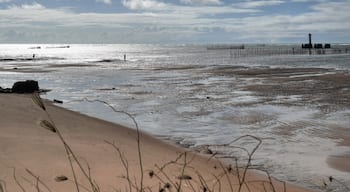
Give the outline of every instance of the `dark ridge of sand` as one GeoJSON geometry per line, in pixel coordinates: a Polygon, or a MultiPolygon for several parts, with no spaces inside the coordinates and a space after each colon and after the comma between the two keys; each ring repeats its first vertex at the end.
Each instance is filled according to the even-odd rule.
{"type": "Polygon", "coordinates": [[[346,172],[350,172],[350,154],[346,154],[342,155],[334,155],[330,156],[327,158],[327,162],[329,166],[340,171],[346,172]]]}
{"type": "Polygon", "coordinates": [[[11,68],[0,68],[0,71],[3,72],[7,72],[24,73],[46,73],[53,72],[56,70],[51,70],[39,68],[27,67],[15,67],[11,68]]]}
{"type": "MultiPolygon", "coordinates": [[[[241,82],[239,86],[241,90],[254,92],[255,95],[264,97],[265,101],[268,102],[274,100],[276,96],[290,96],[295,95],[300,96],[301,100],[294,104],[302,106],[316,103],[321,110],[327,112],[342,109],[348,109],[350,106],[350,73],[347,71],[341,71],[332,69],[316,68],[281,68],[259,67],[254,67],[250,68],[246,67],[232,67],[224,66],[206,71],[207,70],[202,70],[202,72],[211,73],[220,76],[231,76],[237,78],[237,82],[231,82],[234,83],[241,82]],[[243,83],[247,79],[255,79],[254,83],[251,82],[247,84],[243,83]]],[[[282,103],[280,104],[290,105],[290,103],[282,103]]]]}
{"type": "Polygon", "coordinates": [[[262,78],[262,83],[258,85],[249,85],[243,88],[243,89],[248,91],[252,91],[259,95],[268,97],[279,96],[283,95],[284,96],[297,95],[301,96],[302,99],[300,104],[306,104],[319,103],[323,104],[320,108],[329,108],[333,107],[342,108],[350,108],[350,74],[347,74],[333,71],[333,74],[324,73],[319,74],[320,71],[317,68],[314,73],[298,75],[288,73],[283,76],[279,73],[275,74],[270,74],[266,77],[262,78]]]}
{"type": "Polygon", "coordinates": [[[93,64],[50,64],[45,67],[47,68],[66,68],[73,67],[71,68],[87,67],[95,67],[99,65],[93,64]]]}
{"type": "Polygon", "coordinates": [[[12,64],[7,67],[0,67],[0,71],[5,72],[9,72],[28,73],[45,73],[54,72],[61,68],[72,68],[91,67],[95,67],[99,65],[93,64],[50,64],[34,66],[24,66],[20,64],[12,64]]]}

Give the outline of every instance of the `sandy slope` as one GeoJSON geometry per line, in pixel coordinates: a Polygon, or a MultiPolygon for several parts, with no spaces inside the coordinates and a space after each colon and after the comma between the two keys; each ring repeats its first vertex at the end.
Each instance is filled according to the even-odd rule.
{"type": "MultiPolygon", "coordinates": [[[[48,191],[41,181],[47,185],[51,191],[76,191],[72,174],[63,145],[56,134],[40,126],[40,121],[48,118],[44,111],[32,102],[31,95],[0,94],[0,179],[3,186],[6,184],[7,191],[22,191],[19,185],[15,183],[15,178],[26,191],[48,191]],[[70,180],[61,182],[55,181],[56,176],[66,175],[70,180]],[[27,170],[36,175],[36,179],[27,170]]],[[[140,187],[140,170],[136,138],[137,134],[135,130],[83,115],[54,106],[48,102],[44,102],[48,111],[56,125],[87,171],[87,163],[90,167],[91,176],[100,187],[102,191],[129,191],[129,184],[126,179],[127,173],[118,155],[111,145],[104,141],[114,142],[124,155],[127,160],[132,191],[136,191],[134,187],[140,187]]],[[[183,191],[193,191],[192,187],[197,190],[202,187],[198,174],[204,178],[206,184],[210,189],[214,188],[218,191],[231,191],[226,177],[218,161],[214,159],[209,160],[209,156],[201,156],[164,142],[142,133],[141,140],[142,163],[144,171],[144,186],[147,190],[158,191],[166,182],[171,184],[171,191],[176,191],[174,185],[181,183],[183,191]],[[191,176],[192,180],[181,180],[177,178],[183,174],[191,176]],[[166,165],[161,173],[157,167],[161,167],[166,165]],[[184,169],[185,155],[187,164],[184,169]],[[177,159],[178,163],[169,163],[177,159]],[[153,177],[148,176],[153,171],[153,177]],[[216,178],[221,178],[219,183],[216,178]]],[[[84,187],[89,188],[87,180],[78,169],[77,165],[74,161],[74,166],[78,175],[79,182],[82,186],[79,191],[85,191],[84,187]]],[[[247,182],[251,191],[265,191],[261,182],[247,182]]],[[[237,182],[236,175],[232,170],[228,175],[235,191],[237,191],[237,182]]],[[[269,181],[255,173],[250,173],[247,179],[251,181],[262,180],[269,181]]],[[[308,191],[291,185],[287,185],[287,191],[308,191]]],[[[282,191],[282,184],[275,182],[276,191],[282,191]]],[[[265,184],[265,188],[269,189],[269,184],[265,184]]],[[[245,186],[241,191],[248,191],[245,186]]]]}

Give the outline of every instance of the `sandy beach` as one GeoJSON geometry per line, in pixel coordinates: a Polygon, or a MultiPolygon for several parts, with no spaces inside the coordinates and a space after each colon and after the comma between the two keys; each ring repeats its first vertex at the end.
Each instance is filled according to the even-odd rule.
{"type": "MultiPolygon", "coordinates": [[[[0,140],[0,179],[2,187],[9,191],[21,191],[21,187],[26,191],[77,191],[76,187],[64,146],[57,134],[40,126],[42,120],[50,121],[46,113],[32,101],[31,95],[0,94],[0,113],[1,117],[0,126],[1,131],[0,140]],[[61,179],[65,177],[69,180],[61,179]]],[[[141,187],[141,173],[137,141],[137,134],[135,130],[83,115],[55,106],[50,101],[45,101],[46,110],[84,169],[91,177],[94,183],[98,185],[101,191],[131,191],[135,191],[141,187]],[[121,153],[122,159],[115,148],[106,142],[114,143],[121,153]]],[[[141,158],[143,170],[143,181],[142,185],[145,191],[158,191],[170,183],[169,191],[176,191],[176,188],[181,188],[181,191],[205,191],[204,187],[211,191],[232,191],[238,191],[239,186],[235,169],[221,163],[210,155],[201,155],[157,139],[145,133],[140,133],[141,158]]],[[[269,179],[261,173],[248,171],[242,191],[263,191],[271,189],[269,179]]],[[[73,166],[76,173],[80,191],[91,191],[90,185],[87,179],[78,168],[77,163],[73,159],[73,166]]],[[[310,191],[287,183],[287,191],[310,191]]],[[[283,191],[283,183],[274,181],[273,185],[277,191],[283,191]]]]}

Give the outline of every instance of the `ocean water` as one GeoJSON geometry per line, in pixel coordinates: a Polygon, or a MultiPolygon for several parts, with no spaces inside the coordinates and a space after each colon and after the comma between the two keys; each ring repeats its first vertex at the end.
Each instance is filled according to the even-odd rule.
{"type": "MultiPolygon", "coordinates": [[[[63,107],[110,121],[133,127],[132,121],[122,114],[116,114],[102,103],[85,101],[87,100],[104,100],[117,109],[132,114],[142,130],[164,139],[168,139],[188,147],[203,145],[215,145],[227,143],[243,135],[253,135],[260,138],[263,143],[255,154],[253,163],[258,169],[268,170],[274,177],[316,189],[321,189],[322,181],[331,175],[350,186],[350,173],[330,168],[326,161],[329,156],[349,153],[350,147],[336,145],[341,139],[334,136],[340,130],[345,134],[350,135],[350,106],[347,102],[335,105],[322,111],[329,104],[316,99],[308,100],[304,93],[273,94],[272,96],[257,93],[248,87],[263,85],[267,82],[282,78],[281,74],[269,76],[250,75],[243,74],[272,69],[309,69],[291,73],[287,78],[310,78],[340,72],[344,74],[350,74],[350,50],[348,45],[336,45],[342,52],[333,49],[321,55],[292,54],[292,48],[297,49],[298,45],[248,45],[245,50],[219,49],[207,49],[207,45],[68,45],[56,45],[2,44],[0,48],[0,69],[1,87],[11,87],[15,81],[33,79],[39,81],[40,88],[52,90],[42,96],[50,100],[57,99],[64,101],[63,107]]],[[[249,149],[251,142],[243,141],[238,144],[249,149]]],[[[223,150],[227,154],[242,154],[237,151],[223,150]]],[[[333,191],[342,191],[341,186],[334,186],[333,191]]]]}

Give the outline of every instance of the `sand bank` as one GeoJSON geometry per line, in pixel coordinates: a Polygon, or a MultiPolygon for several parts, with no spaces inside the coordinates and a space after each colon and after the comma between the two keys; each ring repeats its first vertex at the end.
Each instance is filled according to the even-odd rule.
{"type": "MultiPolygon", "coordinates": [[[[345,172],[350,172],[350,151],[346,151],[348,152],[343,154],[332,155],[328,157],[327,162],[329,165],[331,167],[340,171],[345,172]]],[[[337,145],[339,146],[350,147],[350,137],[348,129],[346,129],[339,127],[331,127],[335,130],[333,135],[330,136],[339,140],[340,140],[337,145]]]]}
{"type": "MultiPolygon", "coordinates": [[[[21,191],[21,186],[27,191],[77,191],[74,183],[74,179],[64,147],[57,134],[40,126],[41,120],[49,120],[47,114],[33,102],[30,95],[0,94],[0,101],[0,152],[0,177],[1,185],[6,187],[7,191],[21,191]],[[61,181],[57,180],[57,176],[65,176],[69,180],[61,181]]],[[[129,187],[134,191],[141,186],[141,175],[137,143],[137,134],[135,130],[70,111],[53,105],[49,102],[45,101],[46,110],[85,170],[102,191],[129,191],[129,187]],[[116,149],[104,141],[113,142],[120,151],[123,157],[119,156],[116,149]]],[[[231,185],[234,191],[238,191],[239,186],[234,168],[229,168],[210,156],[199,155],[157,139],[145,133],[140,133],[141,157],[143,169],[143,187],[149,191],[159,191],[165,184],[170,183],[171,191],[175,191],[176,186],[181,186],[181,191],[203,191],[204,187],[218,191],[231,191],[231,185]]],[[[270,189],[268,177],[249,172],[246,177],[247,184],[243,186],[242,191],[247,191],[247,185],[250,191],[263,191],[270,189]]],[[[90,188],[90,184],[78,168],[77,163],[73,161],[73,165],[76,172],[81,191],[88,191],[84,188],[90,188]]],[[[309,191],[293,185],[287,184],[287,191],[309,191]]],[[[283,191],[283,184],[279,182],[272,182],[277,191],[283,191]]]]}

